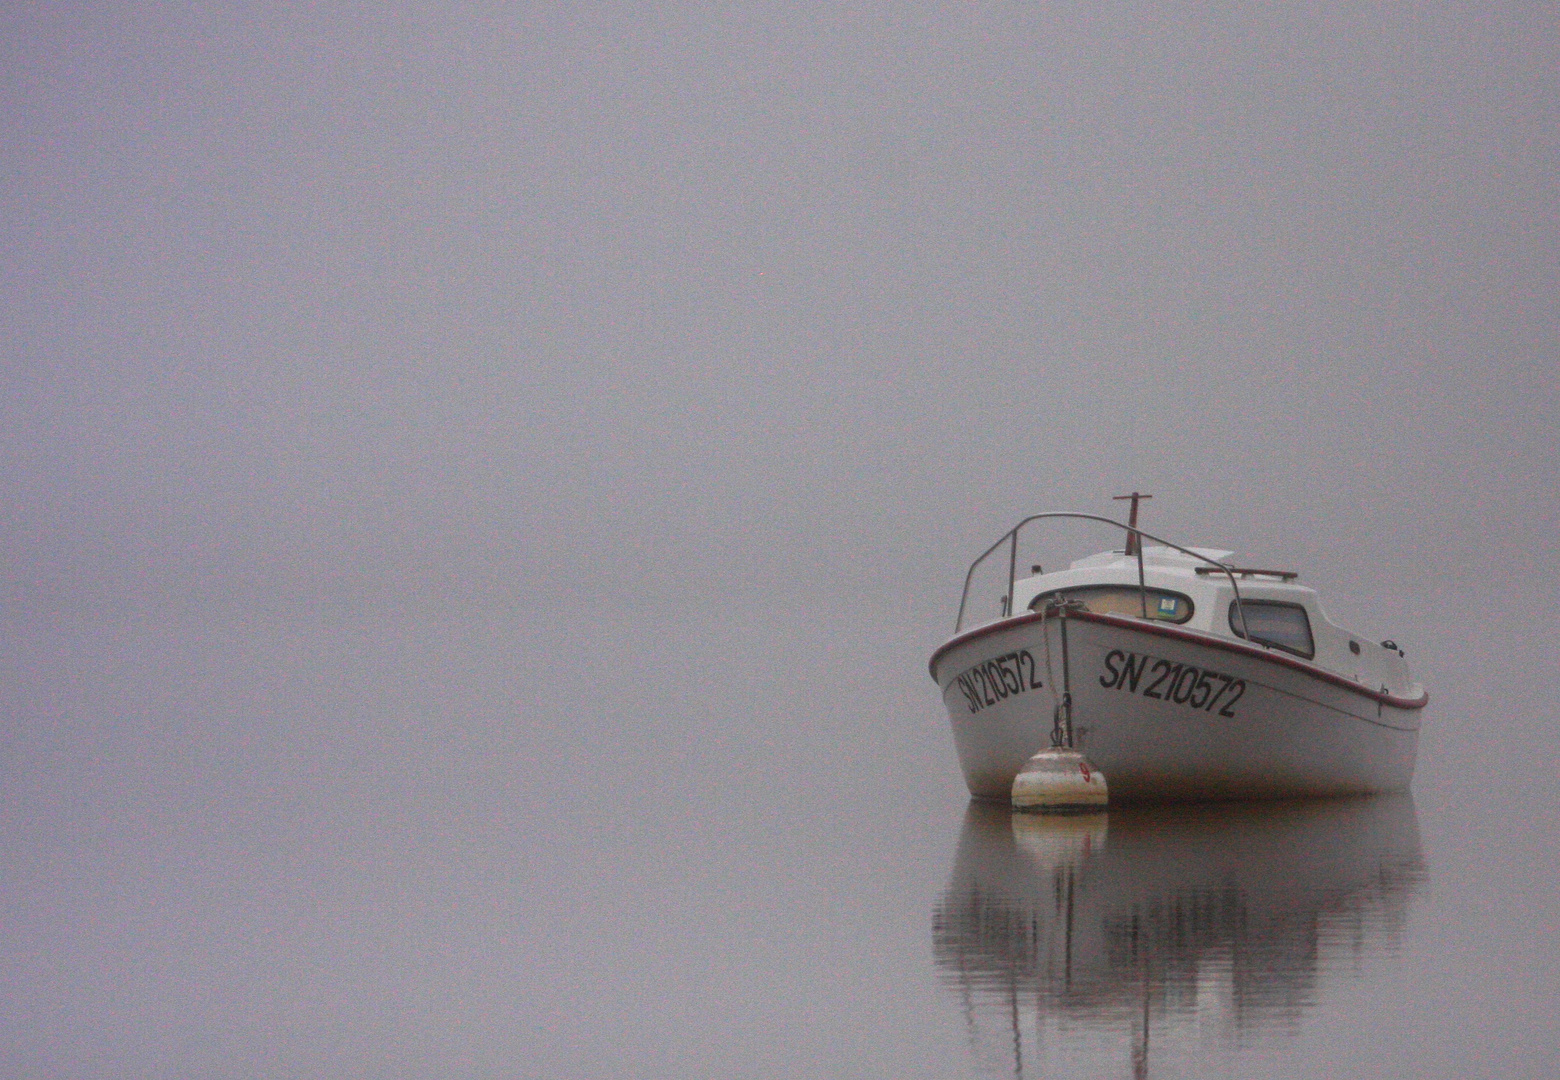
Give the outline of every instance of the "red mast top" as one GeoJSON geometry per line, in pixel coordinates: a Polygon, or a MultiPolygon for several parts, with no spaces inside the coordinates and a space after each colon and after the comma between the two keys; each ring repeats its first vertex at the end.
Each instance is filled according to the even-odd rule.
{"type": "Polygon", "coordinates": [[[1112,499],[1118,501],[1131,499],[1129,522],[1129,529],[1124,554],[1129,557],[1139,554],[1141,549],[1141,541],[1136,529],[1138,521],[1138,512],[1140,500],[1151,499],[1152,495],[1144,494],[1134,491],[1130,495],[1116,496],[1112,499]]]}

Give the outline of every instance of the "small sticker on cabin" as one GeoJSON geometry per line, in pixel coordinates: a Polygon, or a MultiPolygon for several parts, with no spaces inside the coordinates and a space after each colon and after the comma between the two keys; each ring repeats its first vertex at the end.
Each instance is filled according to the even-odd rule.
{"type": "Polygon", "coordinates": [[[1158,601],[1158,608],[1161,613],[1170,615],[1174,615],[1177,610],[1177,600],[1173,597],[1161,597],[1158,601]]]}

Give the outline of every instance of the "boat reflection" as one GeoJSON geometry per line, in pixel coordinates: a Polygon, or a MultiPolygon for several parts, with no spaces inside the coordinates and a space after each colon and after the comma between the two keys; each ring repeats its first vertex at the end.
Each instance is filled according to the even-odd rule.
{"type": "Polygon", "coordinates": [[[961,994],[976,1056],[1006,1075],[1025,1075],[1025,1049],[1055,1029],[1131,1032],[1132,1073],[1148,1076],[1152,1040],[1181,1029],[1231,1044],[1260,1029],[1293,1028],[1316,996],[1320,974],[1398,945],[1410,902],[1426,879],[1413,803],[1407,795],[1319,802],[1125,808],[1098,815],[1064,817],[1015,814],[1000,805],[972,802],[966,814],[949,885],[933,916],[934,958],[946,982],[961,994]]]}

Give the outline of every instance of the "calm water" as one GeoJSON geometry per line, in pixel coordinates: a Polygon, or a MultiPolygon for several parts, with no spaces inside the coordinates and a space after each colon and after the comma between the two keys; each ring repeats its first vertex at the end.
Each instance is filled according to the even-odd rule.
{"type": "Polygon", "coordinates": [[[919,630],[865,630],[847,613],[537,615],[304,610],[245,615],[236,608],[190,614],[12,616],[5,626],[0,1074],[19,1077],[478,1076],[508,1077],[863,1076],[1552,1076],[1560,1073],[1560,820],[1554,736],[1543,657],[1474,652],[1418,627],[1417,670],[1433,693],[1414,797],[1293,805],[1118,810],[1095,820],[1020,820],[964,797],[919,630]]]}

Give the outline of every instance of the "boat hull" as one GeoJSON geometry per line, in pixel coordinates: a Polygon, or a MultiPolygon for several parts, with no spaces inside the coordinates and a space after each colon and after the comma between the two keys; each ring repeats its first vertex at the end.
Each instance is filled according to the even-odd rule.
{"type": "Polygon", "coordinates": [[[1407,790],[1414,771],[1423,698],[1407,698],[1366,688],[1300,661],[1242,642],[1129,618],[1083,612],[1064,619],[1019,616],[955,638],[934,655],[932,667],[949,713],[959,759],[970,792],[978,797],[1008,800],[1014,777],[1033,753],[1051,744],[1056,695],[1070,688],[1075,745],[1107,776],[1113,801],[1258,798],[1360,794],[1407,790]]]}

